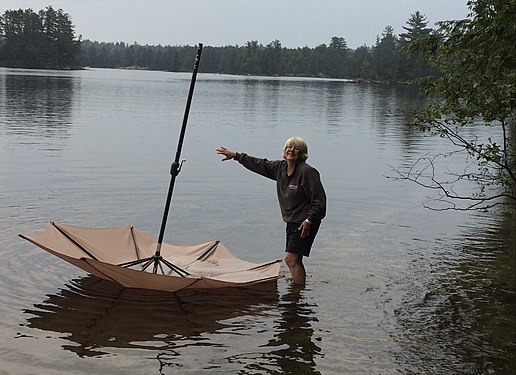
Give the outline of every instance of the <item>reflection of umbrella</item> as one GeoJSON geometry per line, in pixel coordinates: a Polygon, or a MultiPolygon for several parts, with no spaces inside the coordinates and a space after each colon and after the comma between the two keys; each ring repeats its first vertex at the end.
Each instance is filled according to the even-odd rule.
{"type": "Polygon", "coordinates": [[[217,241],[188,246],[163,243],[164,236],[175,180],[181,169],[180,157],[203,44],[199,44],[194,66],[187,102],[175,158],[170,170],[171,177],[158,241],[130,226],[109,228],[82,228],[51,222],[43,232],[20,236],[59,257],[99,277],[116,282],[125,287],[160,290],[173,292],[184,288],[216,288],[234,286],[247,286],[279,278],[280,260],[258,264],[241,260],[235,257],[224,245],[217,241]]]}
{"type": "Polygon", "coordinates": [[[70,342],[62,347],[82,357],[98,356],[109,353],[111,348],[126,348],[156,350],[167,349],[176,345],[198,345],[197,339],[207,333],[213,333],[227,328],[226,320],[242,316],[259,316],[270,310],[278,301],[277,283],[270,283],[248,288],[226,288],[208,291],[186,290],[172,294],[149,290],[124,289],[113,283],[107,282],[94,276],[89,276],[74,280],[56,294],[49,295],[47,299],[23,311],[31,317],[26,318],[28,327],[65,334],[60,336],[70,342]],[[190,338],[194,341],[184,341],[190,338]]]}

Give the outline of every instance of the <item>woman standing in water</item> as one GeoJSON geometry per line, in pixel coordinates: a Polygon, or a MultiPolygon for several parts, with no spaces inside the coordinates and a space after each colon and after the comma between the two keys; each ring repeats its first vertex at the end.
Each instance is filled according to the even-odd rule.
{"type": "Polygon", "coordinates": [[[306,163],[308,156],[308,148],[306,142],[301,137],[292,137],[287,140],[283,149],[283,160],[270,161],[266,159],[254,157],[249,155],[228,150],[224,147],[217,148],[217,153],[224,156],[223,161],[234,159],[249,170],[276,181],[278,201],[280,206],[282,217],[286,224],[286,238],[285,261],[291,273],[293,284],[305,285],[306,274],[303,262],[303,257],[308,256],[322,220],[326,213],[326,195],[320,179],[319,171],[306,163]]]}

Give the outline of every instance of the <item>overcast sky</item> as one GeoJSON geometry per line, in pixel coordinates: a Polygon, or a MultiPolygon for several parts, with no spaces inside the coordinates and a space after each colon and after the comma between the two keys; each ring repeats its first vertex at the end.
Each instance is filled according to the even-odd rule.
{"type": "Polygon", "coordinates": [[[0,12],[10,9],[31,8],[36,11],[50,5],[69,14],[76,28],[76,35],[82,35],[83,39],[107,42],[123,41],[127,43],[174,45],[194,45],[200,42],[210,46],[243,45],[248,41],[255,40],[265,45],[277,39],[285,47],[291,48],[308,46],[315,47],[323,43],[328,44],[333,36],[344,37],[349,47],[354,49],[363,45],[372,46],[387,25],[392,26],[396,35],[401,33],[409,17],[417,10],[426,15],[429,26],[433,27],[436,21],[465,18],[468,13],[467,0],[249,0],[20,0],[0,0],[0,12]]]}

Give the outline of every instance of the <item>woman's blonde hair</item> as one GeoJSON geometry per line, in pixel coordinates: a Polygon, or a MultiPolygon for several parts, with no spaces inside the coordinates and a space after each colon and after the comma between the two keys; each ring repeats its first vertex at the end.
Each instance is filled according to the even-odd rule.
{"type": "Polygon", "coordinates": [[[308,147],[306,143],[303,138],[296,136],[289,138],[286,142],[283,150],[284,150],[288,147],[294,147],[298,149],[299,153],[298,160],[305,162],[308,158],[308,147]]]}

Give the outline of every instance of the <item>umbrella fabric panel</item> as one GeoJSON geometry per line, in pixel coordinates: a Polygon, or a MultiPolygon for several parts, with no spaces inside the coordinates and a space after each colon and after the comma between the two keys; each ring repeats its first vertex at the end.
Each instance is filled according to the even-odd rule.
{"type": "Polygon", "coordinates": [[[23,238],[46,250],[73,258],[77,259],[88,255],[78,246],[72,242],[57,229],[52,223],[48,223],[47,227],[42,231],[28,235],[19,235],[23,238]]]}
{"type": "Polygon", "coordinates": [[[202,276],[209,277],[216,276],[216,275],[233,273],[251,271],[261,265],[246,261],[237,258],[235,259],[217,260],[199,261],[193,262],[190,266],[183,268],[190,273],[202,276]]]}
{"type": "Polygon", "coordinates": [[[202,244],[184,245],[173,244],[167,243],[163,243],[161,251],[162,255],[167,256],[165,257],[183,255],[196,260],[202,260],[210,258],[215,259],[233,259],[237,257],[219,241],[210,241],[202,244]]]}
{"type": "Polygon", "coordinates": [[[90,228],[76,227],[64,224],[52,224],[58,228],[69,236],[88,252],[86,258],[97,259],[108,263],[117,264],[132,260],[150,256],[153,252],[144,245],[140,250],[136,245],[132,232],[132,227],[128,226],[108,228],[90,228]]]}
{"type": "Polygon", "coordinates": [[[229,273],[214,275],[208,279],[228,282],[237,283],[250,283],[259,280],[267,280],[272,278],[276,278],[279,273],[281,262],[279,260],[272,263],[253,269],[247,269],[235,272],[229,272],[229,273]]]}

